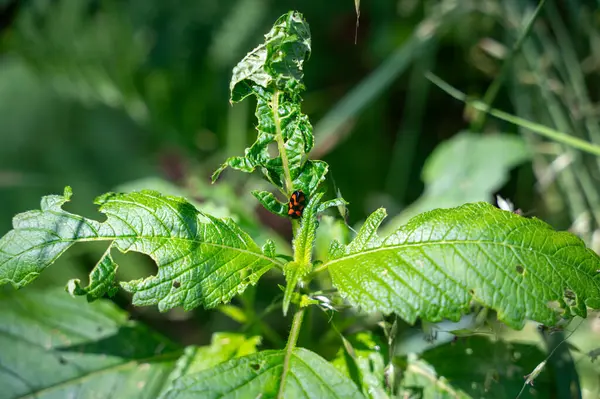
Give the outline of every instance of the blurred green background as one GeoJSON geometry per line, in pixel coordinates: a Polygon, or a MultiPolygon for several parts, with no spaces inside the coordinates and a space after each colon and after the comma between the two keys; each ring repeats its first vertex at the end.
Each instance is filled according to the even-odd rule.
{"type": "MultiPolygon", "coordinates": [[[[118,185],[141,177],[157,176],[187,187],[192,176],[206,182],[207,176],[228,156],[239,154],[253,138],[253,103],[228,104],[228,84],[233,65],[261,41],[275,19],[289,9],[299,9],[309,21],[313,37],[313,53],[306,65],[305,111],[314,125],[317,142],[314,156],[330,162],[334,184],[351,203],[350,222],[358,222],[374,209],[384,204],[393,215],[418,198],[423,189],[420,172],[425,160],[437,144],[469,126],[462,114],[463,106],[434,87],[422,75],[428,69],[473,94],[482,94],[503,62],[486,52],[484,40],[496,41],[496,47],[509,46],[529,9],[527,1],[363,1],[357,41],[355,45],[356,12],[352,0],[304,1],[229,0],[127,1],[57,0],[53,1],[3,1],[2,6],[2,57],[0,61],[0,119],[2,123],[0,154],[0,230],[8,230],[13,213],[36,207],[42,194],[61,192],[66,183],[74,187],[76,208],[118,185]],[[417,30],[431,29],[432,37],[419,41],[417,30]],[[504,3],[512,3],[512,17],[506,12],[504,3]]],[[[525,167],[506,192],[524,208],[534,208],[531,168],[525,167]]],[[[517,105],[510,99],[509,82],[524,86],[521,95],[529,108],[539,103],[515,72],[508,79],[496,105],[509,111],[517,105]]],[[[491,122],[488,131],[516,132],[515,126],[491,122]]],[[[245,179],[228,172],[222,181],[238,185],[245,179]]]]}
{"type": "MultiPolygon", "coordinates": [[[[0,231],[8,232],[13,214],[37,208],[42,194],[61,193],[65,185],[72,185],[75,195],[69,210],[100,218],[91,201],[106,191],[148,188],[187,196],[215,215],[232,215],[258,240],[277,237],[284,252],[290,224],[260,209],[248,192],[265,182],[228,170],[213,187],[208,177],[226,157],[239,154],[255,138],[252,100],[231,106],[228,101],[228,85],[233,66],[262,40],[276,18],[292,8],[302,12],[312,28],[312,56],[305,66],[304,110],[315,126],[316,144],[313,156],[331,164],[328,184],[350,202],[349,225],[356,225],[380,205],[386,207],[390,216],[389,229],[421,210],[479,200],[493,201],[496,193],[508,198],[527,214],[542,218],[558,229],[569,229],[598,250],[600,215],[600,162],[595,158],[546,141],[521,128],[490,118],[483,120],[430,83],[423,75],[428,70],[469,94],[481,99],[494,81],[500,85],[493,106],[600,145],[599,73],[600,69],[600,1],[548,0],[519,49],[512,51],[539,2],[526,0],[475,0],[471,1],[363,0],[360,5],[360,21],[355,42],[356,14],[353,0],[0,0],[0,231]]],[[[180,312],[158,315],[151,309],[137,309],[139,315],[184,342],[207,341],[211,331],[232,327],[231,323],[198,309],[195,322],[180,312]],[[164,317],[173,322],[164,327],[164,317]]],[[[69,277],[85,277],[103,248],[89,246],[70,255],[38,284],[64,284],[69,277]]],[[[152,274],[154,266],[143,257],[129,254],[120,273],[126,279],[152,274]]],[[[333,223],[325,222],[323,229],[329,234],[340,234],[333,223]]],[[[260,292],[266,305],[278,290],[260,292]]],[[[128,300],[116,298],[125,307],[128,300]]]]}
{"type": "MultiPolygon", "coordinates": [[[[520,53],[512,59],[507,58],[536,1],[431,1],[383,0],[362,2],[360,24],[355,45],[356,16],[353,1],[180,0],[176,1],[59,0],[15,1],[0,1],[2,38],[0,66],[0,119],[2,123],[0,154],[0,229],[8,230],[13,213],[36,207],[41,194],[60,192],[65,184],[73,185],[77,207],[88,205],[95,196],[135,179],[156,176],[190,189],[192,178],[207,182],[207,177],[226,157],[240,153],[253,138],[253,103],[228,104],[228,83],[233,65],[256,45],[278,16],[291,8],[301,10],[311,25],[314,51],[306,67],[305,111],[314,123],[317,145],[313,155],[331,164],[331,181],[351,203],[350,222],[357,223],[378,206],[386,206],[393,216],[417,199],[424,189],[420,173],[428,155],[440,143],[471,125],[461,105],[428,82],[422,74],[429,69],[471,95],[482,96],[505,62],[510,64],[494,106],[567,131],[576,125],[586,131],[586,116],[595,116],[594,99],[598,62],[597,2],[549,1],[520,53]],[[589,86],[587,103],[578,95],[589,86]],[[577,80],[582,87],[570,87],[577,80]]],[[[567,227],[583,208],[563,216],[560,203],[550,211],[538,197],[550,194],[535,189],[536,177],[530,165],[523,165],[501,192],[523,208],[551,218],[560,227],[567,227]]],[[[490,119],[477,133],[518,132],[516,127],[490,119]]],[[[221,182],[238,186],[245,180],[229,172],[221,182]]],[[[546,145],[545,152],[560,152],[556,146],[546,145]]],[[[598,171],[591,170],[589,183],[593,185],[598,171]]]]}

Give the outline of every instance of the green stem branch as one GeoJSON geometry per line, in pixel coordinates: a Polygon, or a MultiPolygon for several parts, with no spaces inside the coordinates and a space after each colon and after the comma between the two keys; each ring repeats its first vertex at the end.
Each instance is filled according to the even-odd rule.
{"type": "MultiPolygon", "coordinates": [[[[525,40],[528,36],[546,1],[547,0],[541,0],[522,31],[509,54],[505,59],[500,71],[484,95],[482,102],[490,106],[492,105],[506,76],[515,56],[520,50],[525,40]]],[[[477,132],[481,130],[485,122],[485,117],[487,113],[483,112],[476,116],[471,125],[471,131],[477,132]]]]}
{"type": "Polygon", "coordinates": [[[487,113],[497,118],[529,130],[540,135],[555,141],[581,150],[600,157],[600,147],[589,142],[585,141],[548,127],[507,113],[493,108],[479,100],[472,100],[468,98],[466,94],[458,90],[430,72],[426,72],[425,76],[436,85],[452,97],[465,103],[473,108],[487,113]]]}
{"type": "Polygon", "coordinates": [[[287,374],[289,371],[291,358],[293,350],[296,346],[302,323],[305,310],[305,308],[300,308],[295,314],[293,319],[292,324],[291,330],[288,339],[283,366],[283,370],[281,378],[280,387],[277,398],[279,399],[283,399],[284,397],[285,382],[287,374]]]}

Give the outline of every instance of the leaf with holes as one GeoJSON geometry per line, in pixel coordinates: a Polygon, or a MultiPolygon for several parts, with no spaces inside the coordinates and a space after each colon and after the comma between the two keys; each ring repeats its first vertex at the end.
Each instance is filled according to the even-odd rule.
{"type": "MultiPolygon", "coordinates": [[[[199,211],[182,198],[162,195],[153,191],[144,191],[125,194],[106,194],[95,201],[108,219],[102,223],[64,211],[62,207],[71,198],[71,190],[67,187],[64,196],[53,195],[42,198],[41,210],[27,212],[16,216],[13,221],[14,229],[0,239],[0,285],[10,283],[18,289],[33,280],[74,243],[89,241],[110,241],[110,248],[116,248],[123,252],[134,251],[149,255],[158,264],[158,274],[147,278],[120,283],[126,290],[133,293],[133,305],[157,305],[162,312],[179,305],[189,310],[200,305],[210,308],[229,300],[248,286],[257,282],[261,275],[274,266],[283,266],[273,258],[275,250],[270,242],[262,249],[230,219],[221,220],[199,211]]],[[[116,265],[107,253],[90,275],[90,286],[83,289],[75,279],[69,283],[68,289],[72,294],[87,295],[91,300],[112,289],[116,265]]]]}
{"type": "Polygon", "coordinates": [[[501,210],[487,203],[473,203],[450,209],[439,209],[421,214],[385,238],[380,238],[375,232],[386,215],[383,209],[374,212],[366,221],[355,239],[347,247],[334,242],[329,253],[329,259],[322,267],[328,267],[334,284],[350,303],[367,311],[395,312],[411,324],[418,318],[430,321],[441,321],[444,317],[455,321],[468,310],[472,299],[497,311],[499,319],[519,330],[527,319],[553,326],[560,317],[586,316],[586,308],[600,309],[600,257],[585,246],[582,240],[569,233],[555,231],[543,221],[522,217],[511,212],[501,210]]]}
{"type": "MultiPolygon", "coordinates": [[[[236,66],[230,83],[231,101],[238,102],[253,94],[257,100],[256,112],[258,137],[255,142],[245,151],[245,155],[230,157],[213,175],[213,181],[217,179],[221,172],[227,167],[250,173],[259,168],[267,179],[285,193],[291,194],[291,190],[301,189],[310,196],[316,191],[319,185],[325,178],[328,168],[325,162],[306,159],[314,144],[313,129],[306,115],[302,114],[300,93],[305,89],[303,81],[303,63],[310,56],[311,42],[309,26],[300,13],[291,11],[277,20],[270,32],[265,35],[265,42],[246,55],[236,66]],[[268,153],[270,144],[277,148],[277,155],[273,156],[268,153]]],[[[283,204],[278,201],[270,194],[263,192],[254,194],[269,211],[282,215],[283,204]]]]}
{"type": "Polygon", "coordinates": [[[294,348],[286,362],[286,351],[270,350],[234,359],[202,372],[185,376],[175,381],[172,388],[161,397],[162,399],[211,398],[233,397],[244,398],[273,398],[278,396],[285,398],[364,398],[361,393],[350,379],[345,376],[332,365],[316,354],[303,348],[294,348]],[[283,379],[284,362],[289,367],[283,379]]]}

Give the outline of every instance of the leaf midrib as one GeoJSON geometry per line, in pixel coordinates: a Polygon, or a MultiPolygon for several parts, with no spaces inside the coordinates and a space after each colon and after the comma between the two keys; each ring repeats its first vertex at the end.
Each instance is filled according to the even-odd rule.
{"type": "MultiPolygon", "coordinates": [[[[513,250],[526,251],[551,259],[556,260],[555,258],[548,254],[536,249],[533,247],[527,247],[518,246],[502,242],[483,240],[446,240],[442,241],[436,241],[413,243],[407,243],[384,246],[365,250],[351,254],[347,254],[341,257],[326,262],[320,267],[323,269],[328,267],[333,264],[362,256],[367,254],[392,250],[399,250],[405,248],[435,246],[442,246],[446,245],[453,246],[476,245],[484,244],[502,246],[513,250]]],[[[560,248],[561,250],[568,247],[573,247],[584,248],[583,245],[567,245],[560,248]]],[[[594,281],[599,289],[600,289],[600,282],[594,281]]],[[[581,273],[586,271],[578,269],[581,273]]],[[[594,277],[592,274],[590,277],[594,277]]]]}
{"type": "Polygon", "coordinates": [[[1,267],[12,259],[33,250],[44,247],[61,243],[95,242],[98,241],[113,241],[121,239],[151,240],[153,239],[171,241],[183,241],[187,243],[195,243],[201,245],[205,245],[232,250],[255,256],[264,260],[271,262],[282,268],[284,264],[259,252],[255,252],[247,249],[229,246],[222,244],[214,243],[193,239],[178,237],[147,236],[129,235],[121,235],[119,236],[107,236],[91,237],[68,239],[63,239],[48,241],[38,245],[28,247],[25,251],[20,252],[16,254],[7,254],[7,260],[0,264],[1,267]]]}

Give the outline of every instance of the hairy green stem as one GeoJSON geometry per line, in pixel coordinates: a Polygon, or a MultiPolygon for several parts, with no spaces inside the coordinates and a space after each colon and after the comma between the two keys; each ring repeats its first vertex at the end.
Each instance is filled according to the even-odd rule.
{"type": "Polygon", "coordinates": [[[285,190],[287,195],[291,195],[293,189],[291,175],[289,168],[289,163],[285,147],[285,145],[281,129],[281,122],[279,118],[279,97],[281,93],[279,90],[276,90],[273,95],[272,101],[271,105],[273,113],[276,131],[276,140],[280,157],[281,157],[284,174],[285,182],[285,190]]]}
{"type": "Polygon", "coordinates": [[[280,387],[277,398],[282,399],[284,398],[285,380],[290,367],[290,363],[293,350],[296,346],[302,323],[305,310],[305,308],[300,308],[295,314],[292,323],[291,329],[286,347],[286,351],[283,365],[283,369],[281,379],[280,387]]]}

